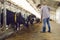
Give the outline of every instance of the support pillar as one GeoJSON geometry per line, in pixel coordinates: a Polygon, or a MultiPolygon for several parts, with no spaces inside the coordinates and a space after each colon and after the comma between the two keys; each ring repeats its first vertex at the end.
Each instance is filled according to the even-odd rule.
{"type": "Polygon", "coordinates": [[[3,7],[4,5],[3,14],[3,26],[6,27],[6,0],[4,0],[3,7]]]}

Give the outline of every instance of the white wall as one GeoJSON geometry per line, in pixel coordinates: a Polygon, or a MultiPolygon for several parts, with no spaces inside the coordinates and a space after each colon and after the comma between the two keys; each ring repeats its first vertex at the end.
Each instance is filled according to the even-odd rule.
{"type": "Polygon", "coordinates": [[[56,12],[55,11],[51,11],[50,14],[50,19],[53,19],[51,20],[56,21],[56,12]]]}
{"type": "Polygon", "coordinates": [[[58,7],[56,11],[56,22],[60,24],[60,7],[58,7]]]}

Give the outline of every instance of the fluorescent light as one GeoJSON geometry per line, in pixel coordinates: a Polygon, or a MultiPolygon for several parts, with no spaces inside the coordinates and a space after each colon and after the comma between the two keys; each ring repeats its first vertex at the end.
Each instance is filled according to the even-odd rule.
{"type": "Polygon", "coordinates": [[[36,17],[40,18],[40,16],[34,9],[26,0],[10,0],[15,3],[19,6],[25,9],[26,10],[27,10],[33,14],[37,16],[36,17]]]}

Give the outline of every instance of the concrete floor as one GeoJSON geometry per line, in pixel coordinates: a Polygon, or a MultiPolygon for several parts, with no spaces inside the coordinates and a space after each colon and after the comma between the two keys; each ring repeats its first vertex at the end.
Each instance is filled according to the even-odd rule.
{"type": "Polygon", "coordinates": [[[33,24],[35,25],[31,27],[33,27],[32,30],[30,26],[30,29],[27,31],[19,31],[19,33],[15,33],[12,35],[7,39],[5,40],[60,40],[60,24],[54,23],[56,22],[51,22],[51,32],[53,33],[49,33],[47,32],[48,28],[47,27],[46,33],[42,33],[40,32],[42,29],[42,24],[33,24]]]}

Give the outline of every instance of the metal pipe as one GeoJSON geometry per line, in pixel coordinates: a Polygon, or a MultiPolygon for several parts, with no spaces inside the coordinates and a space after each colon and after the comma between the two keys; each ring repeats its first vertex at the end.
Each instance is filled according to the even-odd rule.
{"type": "Polygon", "coordinates": [[[1,8],[1,1],[0,4],[0,28],[1,26],[1,14],[2,8],[1,10],[2,6],[1,8]]]}
{"type": "Polygon", "coordinates": [[[6,27],[6,0],[4,0],[4,2],[3,7],[4,5],[3,14],[3,26],[6,27]]]}

